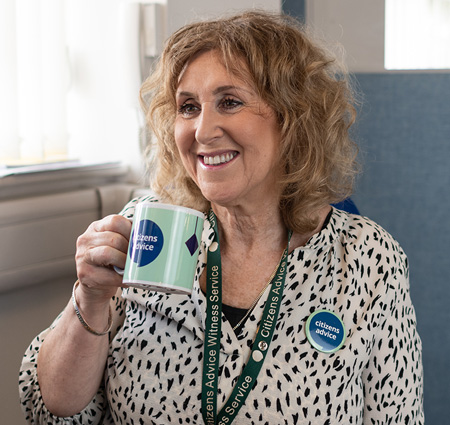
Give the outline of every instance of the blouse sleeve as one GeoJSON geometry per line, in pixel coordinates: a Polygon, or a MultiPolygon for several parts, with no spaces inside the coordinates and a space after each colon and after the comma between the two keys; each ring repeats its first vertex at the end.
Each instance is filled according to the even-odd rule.
{"type": "Polygon", "coordinates": [[[404,253],[400,252],[400,263],[394,276],[389,285],[389,292],[386,315],[386,319],[375,336],[371,358],[363,376],[365,399],[364,424],[411,424],[420,425],[424,424],[423,403],[423,385],[422,344],[416,328],[416,315],[411,301],[409,287],[409,275],[407,259],[404,253]]]}
{"type": "Polygon", "coordinates": [[[48,328],[40,334],[34,339],[24,355],[19,375],[19,392],[22,410],[28,424],[61,424],[70,425],[97,424],[101,423],[101,419],[104,411],[105,401],[103,390],[101,388],[90,403],[83,411],[76,415],[71,417],[57,417],[50,412],[46,407],[43,401],[37,377],[37,359],[41,345],[51,328],[48,328]]]}
{"type": "MultiPolygon", "coordinates": [[[[37,371],[37,360],[40,348],[47,335],[56,325],[60,316],[58,317],[51,326],[39,334],[32,342],[26,351],[22,362],[19,374],[19,392],[22,410],[28,424],[41,424],[88,425],[103,424],[108,425],[113,423],[111,419],[103,387],[99,388],[98,392],[85,409],[76,415],[69,417],[58,417],[52,414],[46,407],[43,401],[38,380],[37,371]]],[[[124,316],[124,312],[123,299],[119,295],[112,298],[113,326],[110,338],[112,339],[123,324],[124,316]]]]}
{"type": "MultiPolygon", "coordinates": [[[[56,324],[59,318],[59,316],[50,327],[38,335],[32,342],[25,353],[21,366],[19,376],[19,392],[22,409],[29,424],[53,424],[78,425],[113,424],[105,395],[104,389],[101,387],[95,396],[84,410],[75,416],[63,418],[54,416],[46,407],[43,401],[39,385],[37,374],[37,360],[40,348],[46,336],[56,324]]],[[[109,337],[112,339],[122,325],[124,318],[124,302],[121,296],[115,296],[112,300],[114,330],[109,337]]],[[[123,209],[120,214],[131,219],[134,214],[134,210],[136,203],[144,201],[154,201],[154,196],[145,196],[145,197],[133,199],[123,209]]]]}

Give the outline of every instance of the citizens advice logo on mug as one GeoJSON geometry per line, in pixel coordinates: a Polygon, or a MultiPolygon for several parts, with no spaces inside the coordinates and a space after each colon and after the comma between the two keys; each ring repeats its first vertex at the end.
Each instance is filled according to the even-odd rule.
{"type": "Polygon", "coordinates": [[[195,210],[179,206],[157,203],[140,203],[136,206],[125,269],[123,273],[123,282],[130,286],[159,291],[183,294],[190,294],[192,290],[204,221],[204,214],[195,210]]]}

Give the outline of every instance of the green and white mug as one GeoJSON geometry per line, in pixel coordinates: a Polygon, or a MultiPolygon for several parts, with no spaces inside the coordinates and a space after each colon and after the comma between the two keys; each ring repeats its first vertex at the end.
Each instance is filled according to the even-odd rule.
{"type": "Polygon", "coordinates": [[[189,208],[167,204],[143,202],[136,205],[125,268],[123,271],[115,268],[118,273],[123,274],[123,283],[129,286],[169,293],[190,294],[192,290],[205,217],[203,213],[189,208]]]}

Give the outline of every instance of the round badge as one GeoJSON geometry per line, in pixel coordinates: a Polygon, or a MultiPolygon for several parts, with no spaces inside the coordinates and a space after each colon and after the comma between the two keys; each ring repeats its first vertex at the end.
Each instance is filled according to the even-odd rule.
{"type": "Polygon", "coordinates": [[[341,348],[345,340],[345,328],[343,322],[335,313],[325,310],[320,310],[313,313],[308,319],[306,323],[306,336],[311,345],[318,350],[325,353],[331,353],[335,352],[341,348]]]}

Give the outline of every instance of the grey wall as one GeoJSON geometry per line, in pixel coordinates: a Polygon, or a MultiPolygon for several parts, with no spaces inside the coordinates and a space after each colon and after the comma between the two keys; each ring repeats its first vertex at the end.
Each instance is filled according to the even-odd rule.
{"type": "Polygon", "coordinates": [[[369,216],[387,229],[401,243],[410,260],[411,292],[418,319],[419,330],[423,343],[423,352],[425,375],[425,400],[426,422],[432,424],[444,423],[449,415],[450,371],[447,360],[450,352],[450,262],[449,258],[450,236],[450,223],[447,217],[450,207],[450,74],[360,74],[356,76],[363,94],[363,105],[356,134],[360,144],[364,167],[364,172],[360,179],[354,199],[362,214],[369,216]]]}
{"type": "Polygon", "coordinates": [[[19,369],[23,355],[33,338],[50,325],[58,314],[62,311],[69,300],[72,287],[76,277],[74,272],[69,278],[56,281],[50,281],[44,284],[26,287],[0,294],[0,334],[2,338],[2,348],[0,354],[0,425],[26,425],[25,417],[21,410],[19,399],[18,381],[19,369]]]}

